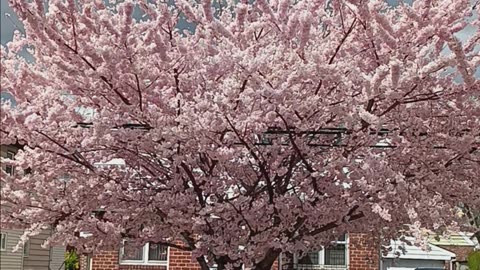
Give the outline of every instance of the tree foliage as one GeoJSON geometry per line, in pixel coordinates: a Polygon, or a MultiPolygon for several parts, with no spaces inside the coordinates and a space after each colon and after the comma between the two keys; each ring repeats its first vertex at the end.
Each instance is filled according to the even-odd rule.
{"type": "MultiPolygon", "coordinates": [[[[242,265],[268,270],[281,251],[299,252],[316,248],[349,231],[374,232],[389,238],[408,231],[418,233],[421,228],[436,229],[457,226],[456,207],[459,201],[479,207],[480,198],[463,194],[478,194],[480,106],[475,98],[480,94],[480,86],[473,74],[480,61],[475,45],[479,37],[479,29],[463,44],[455,35],[468,24],[465,18],[477,12],[467,0],[415,0],[412,6],[401,3],[394,8],[379,0],[324,1],[320,0],[223,3],[222,9],[212,8],[212,2],[175,1],[175,7],[156,1],[123,1],[112,6],[96,0],[41,1],[9,0],[25,27],[25,33],[15,33],[14,40],[2,48],[2,87],[15,95],[16,107],[2,106],[2,143],[27,142],[14,161],[8,161],[18,168],[16,176],[3,175],[2,200],[13,205],[8,213],[2,212],[2,226],[54,226],[55,230],[48,242],[74,245],[81,251],[118,247],[125,237],[138,244],[150,241],[190,250],[205,270],[207,261],[216,263],[220,269],[242,265]],[[26,46],[36,61],[29,63],[17,55],[26,46]],[[177,25],[185,20],[195,25],[195,32],[181,31],[177,25]],[[78,232],[89,232],[92,237],[78,237],[78,232]],[[21,169],[30,168],[31,174],[23,174],[21,169]],[[110,160],[123,161],[114,167],[110,160]]],[[[478,27],[478,20],[469,23],[478,27]]]]}

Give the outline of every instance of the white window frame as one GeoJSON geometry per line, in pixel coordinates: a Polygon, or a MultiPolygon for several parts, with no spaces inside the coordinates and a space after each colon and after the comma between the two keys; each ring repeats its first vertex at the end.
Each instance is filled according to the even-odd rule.
{"type": "Polygon", "coordinates": [[[145,265],[166,266],[167,270],[168,269],[169,261],[170,247],[167,247],[167,257],[165,261],[152,260],[148,260],[149,247],[150,243],[146,243],[142,248],[143,256],[142,255],[142,260],[122,260],[122,257],[124,253],[124,247],[121,248],[120,253],[119,264],[122,265],[145,265]]]}
{"type": "MultiPolygon", "coordinates": [[[[317,266],[320,268],[326,267],[324,268],[334,267],[342,270],[342,266],[346,269],[348,269],[350,263],[349,248],[349,238],[347,233],[345,236],[345,240],[343,241],[333,241],[332,244],[340,244],[345,245],[345,265],[328,265],[325,264],[325,250],[323,247],[322,250],[318,251],[318,264],[311,265],[307,265],[311,268],[313,266],[317,266]]],[[[294,256],[294,264],[298,266],[299,269],[301,269],[303,265],[308,266],[304,264],[299,264],[298,262],[300,258],[296,253],[294,256]]]]}
{"type": "Polygon", "coordinates": [[[8,234],[4,232],[3,231],[0,235],[0,251],[6,251],[7,248],[8,234]],[[5,246],[2,246],[2,243],[5,243],[5,246]],[[4,239],[2,242],[2,238],[4,239]]]}

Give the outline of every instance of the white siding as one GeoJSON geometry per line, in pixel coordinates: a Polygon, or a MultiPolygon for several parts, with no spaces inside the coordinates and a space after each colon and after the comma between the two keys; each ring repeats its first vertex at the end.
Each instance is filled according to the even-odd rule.
{"type": "MultiPolygon", "coordinates": [[[[7,246],[5,251],[0,251],[0,270],[22,270],[22,260],[23,250],[21,249],[15,252],[12,251],[17,244],[23,232],[22,230],[14,230],[0,229],[1,233],[7,233],[7,246]]],[[[16,148],[9,146],[1,145],[0,150],[0,157],[6,157],[8,151],[16,152],[16,148]]],[[[6,210],[8,212],[8,206],[4,205],[1,207],[2,215],[4,215],[6,210]]],[[[5,169],[5,165],[1,163],[1,169],[5,169]]]]}
{"type": "MultiPolygon", "coordinates": [[[[49,236],[50,234],[50,230],[45,231],[36,236],[30,238],[29,243],[29,252],[25,256],[22,248],[16,252],[12,252],[13,247],[16,246],[23,232],[22,230],[1,230],[7,233],[7,249],[4,251],[0,251],[0,270],[59,270],[64,260],[65,249],[64,247],[42,248],[42,245],[49,236]]],[[[11,146],[1,145],[0,148],[0,154],[2,157],[6,157],[9,151],[16,153],[17,149],[11,146]]],[[[2,215],[9,209],[9,205],[2,205],[2,215]]],[[[1,169],[5,168],[5,164],[1,164],[1,169]]]]}
{"type": "Polygon", "coordinates": [[[22,258],[23,250],[21,249],[15,252],[12,251],[17,244],[23,232],[20,230],[3,230],[2,228],[1,233],[7,233],[7,245],[5,251],[0,251],[0,270],[22,270],[22,258]]]}
{"type": "Polygon", "coordinates": [[[58,246],[56,247],[52,247],[50,250],[50,270],[60,270],[65,269],[64,261],[65,259],[65,247],[62,247],[58,246]]]}
{"type": "Polygon", "coordinates": [[[44,231],[38,235],[34,236],[29,239],[30,245],[30,250],[28,254],[24,256],[24,265],[23,270],[49,270],[50,258],[50,248],[43,248],[42,245],[49,236],[51,232],[47,231],[44,231]]]}

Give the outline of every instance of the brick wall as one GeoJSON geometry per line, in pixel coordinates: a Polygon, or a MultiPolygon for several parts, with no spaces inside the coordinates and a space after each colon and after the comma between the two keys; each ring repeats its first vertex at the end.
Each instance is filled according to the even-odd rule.
{"type": "Polygon", "coordinates": [[[118,270],[119,268],[119,255],[118,251],[103,251],[92,256],[92,269],[90,270],[118,270]]]}
{"type": "Polygon", "coordinates": [[[199,270],[200,268],[198,263],[195,258],[194,259],[191,253],[192,252],[171,248],[170,247],[169,254],[169,270],[199,270]]]}
{"type": "MultiPolygon", "coordinates": [[[[166,266],[138,265],[119,265],[119,251],[104,251],[96,254],[92,257],[92,270],[166,270],[166,266]]],[[[199,264],[189,251],[185,251],[177,249],[171,248],[169,250],[169,270],[200,270],[199,264]]],[[[80,261],[80,270],[87,270],[87,256],[82,255],[80,261]]],[[[278,270],[278,261],[275,261],[272,267],[272,270],[278,270]]]]}
{"type": "MultiPolygon", "coordinates": [[[[379,270],[379,251],[378,242],[376,238],[371,235],[367,234],[351,233],[349,236],[349,244],[348,248],[349,252],[349,270],[379,270]]],[[[282,268],[287,269],[291,268],[294,261],[293,254],[289,253],[283,253],[282,256],[282,268]]]]}
{"type": "MultiPolygon", "coordinates": [[[[371,235],[367,234],[357,234],[349,234],[349,270],[378,270],[379,264],[379,251],[377,239],[371,235]]],[[[166,266],[136,265],[119,265],[119,251],[104,251],[93,256],[92,261],[92,270],[166,270],[166,266]]],[[[198,263],[192,256],[191,252],[170,248],[169,251],[169,270],[200,270],[198,263]]],[[[282,264],[284,264],[291,260],[291,256],[284,254],[282,264]]],[[[280,270],[277,259],[272,267],[272,270],[280,270]]],[[[81,265],[81,270],[86,270],[81,265]]]]}
{"type": "Polygon", "coordinates": [[[353,233],[349,235],[349,270],[378,270],[379,266],[379,248],[377,238],[372,235],[368,234],[357,233],[353,233]]]}
{"type": "Polygon", "coordinates": [[[119,265],[119,251],[104,251],[96,254],[92,257],[92,270],[166,270],[166,266],[152,265],[119,265]]]}

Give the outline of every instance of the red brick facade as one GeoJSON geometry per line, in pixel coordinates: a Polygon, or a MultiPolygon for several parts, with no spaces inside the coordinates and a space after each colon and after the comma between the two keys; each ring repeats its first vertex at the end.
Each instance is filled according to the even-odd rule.
{"type": "MultiPolygon", "coordinates": [[[[379,249],[374,238],[366,234],[350,234],[348,247],[349,253],[349,265],[348,270],[378,270],[379,264],[379,249]]],[[[81,270],[166,270],[167,266],[147,265],[125,265],[119,264],[119,251],[106,251],[93,255],[92,260],[91,269],[87,269],[81,264],[81,270]]],[[[190,252],[172,248],[170,248],[168,258],[168,270],[199,270],[200,268],[196,260],[195,260],[190,252]]],[[[286,265],[293,256],[283,254],[281,265],[286,265]]],[[[276,261],[271,270],[279,270],[279,261],[276,261]]],[[[87,261],[81,259],[81,262],[87,261]]]]}
{"type": "Polygon", "coordinates": [[[92,257],[92,269],[99,270],[118,270],[119,268],[119,252],[117,251],[104,251],[98,254],[97,254],[92,257]]]}
{"type": "Polygon", "coordinates": [[[199,270],[200,268],[197,261],[195,260],[190,252],[177,249],[170,248],[169,257],[169,270],[199,270]]]}
{"type": "Polygon", "coordinates": [[[367,234],[349,234],[349,270],[378,270],[379,264],[380,249],[375,237],[367,234]]]}

